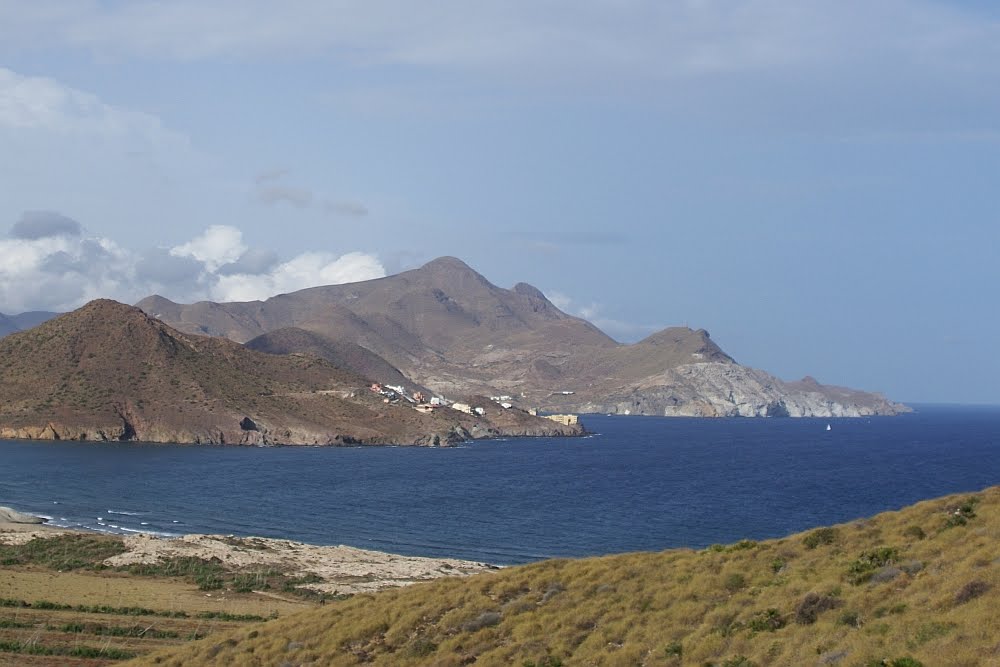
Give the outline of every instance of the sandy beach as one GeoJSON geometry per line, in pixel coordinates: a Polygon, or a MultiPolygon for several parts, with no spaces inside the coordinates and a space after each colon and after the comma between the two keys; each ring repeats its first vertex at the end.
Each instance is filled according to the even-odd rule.
{"type": "MultiPolygon", "coordinates": [[[[332,594],[349,594],[374,591],[449,576],[464,576],[497,568],[489,564],[455,559],[405,556],[344,546],[320,546],[279,539],[196,534],[167,538],[140,534],[121,537],[127,551],[104,561],[107,566],[114,567],[143,563],[152,563],[178,557],[194,557],[207,560],[215,559],[234,568],[245,569],[278,570],[290,576],[301,577],[313,574],[322,579],[322,583],[306,584],[311,589],[332,594]]],[[[36,518],[0,506],[0,544],[22,544],[37,538],[46,538],[70,532],[81,532],[46,525],[36,518]]]]}

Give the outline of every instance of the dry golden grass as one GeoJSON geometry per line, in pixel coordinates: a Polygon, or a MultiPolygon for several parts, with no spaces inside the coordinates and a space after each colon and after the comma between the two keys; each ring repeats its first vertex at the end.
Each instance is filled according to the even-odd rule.
{"type": "Polygon", "coordinates": [[[351,599],[140,658],[136,665],[350,665],[367,662],[379,665],[567,665],[714,665],[721,667],[780,665],[939,665],[968,666],[1000,665],[1000,576],[1000,486],[975,495],[979,502],[970,506],[967,495],[938,499],[827,530],[758,543],[747,542],[700,551],[676,550],[577,560],[552,560],[462,579],[448,579],[351,599]]]}
{"type": "Polygon", "coordinates": [[[228,591],[205,593],[194,584],[178,580],[131,576],[114,573],[60,572],[42,570],[38,571],[18,571],[4,568],[0,577],[0,598],[34,601],[41,600],[72,605],[104,605],[116,607],[145,607],[159,610],[196,612],[215,611],[233,614],[249,614],[267,617],[274,614],[285,615],[313,607],[303,602],[282,600],[250,594],[236,594],[228,591]]]}

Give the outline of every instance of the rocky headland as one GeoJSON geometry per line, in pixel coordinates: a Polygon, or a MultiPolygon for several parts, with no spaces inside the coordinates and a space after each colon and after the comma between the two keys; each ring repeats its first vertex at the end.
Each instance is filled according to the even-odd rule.
{"type": "Polygon", "coordinates": [[[445,445],[463,440],[514,435],[580,435],[583,429],[535,417],[519,410],[504,410],[492,403],[482,414],[468,414],[446,407],[420,410],[411,402],[387,398],[370,390],[371,379],[318,357],[305,354],[269,354],[252,350],[230,340],[181,333],[134,307],[100,299],[32,329],[7,336],[0,343],[0,438],[156,442],[255,445],[445,445]]]}

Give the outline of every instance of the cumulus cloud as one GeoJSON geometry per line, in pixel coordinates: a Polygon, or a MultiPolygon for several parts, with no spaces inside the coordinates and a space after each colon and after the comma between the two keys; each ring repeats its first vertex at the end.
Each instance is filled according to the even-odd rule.
{"type": "Polygon", "coordinates": [[[310,287],[383,277],[386,271],[376,256],[362,252],[336,253],[310,251],[282,261],[272,250],[246,247],[240,229],[223,225],[211,226],[191,241],[169,248],[130,250],[109,239],[86,236],[80,224],[55,212],[40,218],[27,216],[39,224],[26,224],[6,238],[0,238],[0,312],[17,313],[32,310],[67,311],[95,298],[105,297],[131,303],[154,293],[185,303],[200,300],[255,300],[310,287]]]}
{"type": "MultiPolygon", "coordinates": [[[[22,75],[0,66],[0,127],[17,131],[44,130],[62,136],[83,135],[105,139],[128,139],[145,150],[169,146],[189,151],[191,143],[185,136],[167,129],[156,116],[107,104],[94,95],[71,87],[49,78],[22,75]]],[[[4,23],[0,7],[0,24],[4,23]]]]}
{"type": "Polygon", "coordinates": [[[339,257],[330,253],[308,252],[273,267],[266,273],[251,274],[245,273],[221,275],[212,289],[213,298],[220,301],[246,301],[263,299],[276,294],[286,293],[312,286],[360,281],[383,277],[386,270],[375,256],[359,252],[353,252],[339,257]]]}
{"type": "Polygon", "coordinates": [[[247,247],[243,244],[241,231],[235,227],[224,225],[212,225],[204,233],[184,244],[179,245],[170,249],[170,254],[177,257],[190,257],[203,263],[208,271],[213,272],[222,266],[235,262],[247,251],[247,247]]]}
{"type": "Polygon", "coordinates": [[[10,236],[17,239],[33,240],[58,236],[64,236],[77,237],[82,235],[82,228],[79,222],[56,212],[46,211],[25,211],[11,229],[10,236]]]}
{"type": "Polygon", "coordinates": [[[121,285],[131,282],[129,254],[109,240],[60,235],[29,239],[18,238],[0,239],[0,309],[10,314],[30,310],[67,310],[99,296],[121,295],[121,285]]]}

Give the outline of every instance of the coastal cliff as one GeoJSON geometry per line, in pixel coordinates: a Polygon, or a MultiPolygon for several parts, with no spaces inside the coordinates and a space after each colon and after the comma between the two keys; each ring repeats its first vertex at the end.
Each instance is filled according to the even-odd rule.
{"type": "Polygon", "coordinates": [[[793,383],[785,382],[765,372],[731,363],[698,363],[683,365],[646,380],[640,385],[574,406],[579,412],[695,417],[856,417],[894,415],[910,410],[906,406],[890,401],[880,395],[820,384],[809,378],[793,383]]]}

